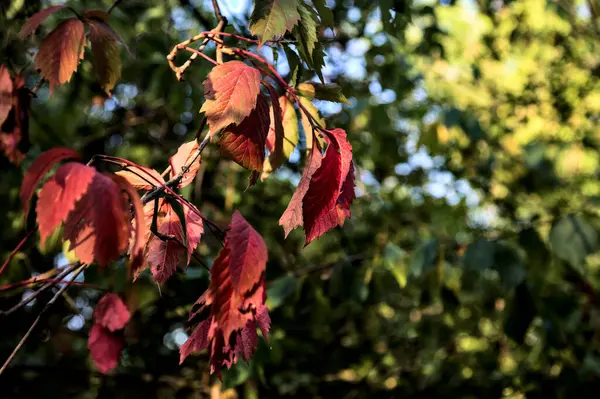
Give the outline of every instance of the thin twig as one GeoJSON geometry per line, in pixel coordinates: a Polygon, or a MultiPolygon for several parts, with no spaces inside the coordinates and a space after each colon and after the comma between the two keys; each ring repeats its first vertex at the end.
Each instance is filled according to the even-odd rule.
{"type": "Polygon", "coordinates": [[[14,257],[29,238],[34,232],[35,231],[31,231],[21,240],[9,255],[8,257],[0,269],[0,275],[3,273],[5,269],[14,257]]]}
{"type": "MultiPolygon", "coordinates": [[[[41,319],[41,317],[56,301],[61,294],[71,285],[66,284],[62,287],[61,287],[40,312],[34,321],[31,326],[22,338],[3,365],[0,369],[0,376],[4,372],[19,350],[24,344],[37,324],[38,324],[41,319]]],[[[85,264],[80,266],[75,272],[73,276],[69,281],[71,282],[75,280],[78,276],[88,265],[85,264]]]]}
{"type": "Polygon", "coordinates": [[[123,1],[121,0],[115,0],[115,1],[110,7],[107,11],[108,14],[112,14],[111,13],[115,8],[116,7],[123,1]]]}

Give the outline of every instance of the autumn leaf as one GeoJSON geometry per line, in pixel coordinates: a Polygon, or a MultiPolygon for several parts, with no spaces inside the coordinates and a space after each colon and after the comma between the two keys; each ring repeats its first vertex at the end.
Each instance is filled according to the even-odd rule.
{"type": "Polygon", "coordinates": [[[212,135],[231,124],[238,125],[249,115],[256,106],[258,96],[260,92],[260,71],[240,61],[229,61],[214,67],[204,82],[204,93],[206,100],[199,112],[205,112],[212,135]]]}
{"type": "MultiPolygon", "coordinates": [[[[307,151],[309,151],[313,146],[313,140],[315,135],[322,145],[324,144],[323,140],[313,131],[311,120],[302,110],[300,113],[301,118],[301,122],[304,132],[307,151]]],[[[309,99],[303,97],[299,97],[299,103],[308,113],[312,118],[317,125],[323,128],[327,127],[325,119],[321,116],[318,110],[314,105],[309,99]]]]}
{"type": "MultiPolygon", "coordinates": [[[[183,213],[185,220],[185,228],[172,205],[167,201],[163,201],[160,205],[157,217],[157,232],[164,237],[152,236],[147,245],[146,258],[151,270],[154,280],[161,285],[176,271],[177,267],[183,268],[189,264],[192,254],[199,242],[204,231],[203,227],[203,223],[198,211],[187,205],[183,205],[183,213]],[[184,245],[187,240],[187,247],[184,245]]],[[[147,217],[152,218],[152,213],[148,212],[147,217]]]]}
{"type": "Polygon", "coordinates": [[[106,94],[110,95],[112,90],[119,79],[121,75],[121,61],[119,43],[120,39],[117,33],[107,24],[97,19],[90,19],[85,22],[89,29],[92,54],[92,63],[99,82],[106,94]]]}
{"type": "Polygon", "coordinates": [[[180,182],[177,187],[182,188],[191,183],[195,177],[200,167],[200,155],[198,151],[199,147],[197,140],[194,140],[183,144],[179,147],[177,153],[171,157],[169,161],[171,166],[170,179],[174,178],[183,172],[183,168],[187,167],[186,171],[183,174],[180,182]]]}
{"type": "Polygon", "coordinates": [[[117,294],[108,292],[97,303],[94,313],[94,322],[98,324],[112,332],[123,329],[128,322],[131,316],[125,304],[117,294]]]}
{"type": "Polygon", "coordinates": [[[180,347],[180,363],[192,353],[208,347],[210,355],[211,371],[220,375],[220,369],[236,363],[240,356],[247,362],[255,350],[258,339],[255,327],[260,328],[266,339],[271,322],[265,304],[265,291],[264,276],[267,257],[267,249],[262,237],[254,230],[240,214],[236,211],[225,239],[225,245],[211,268],[211,280],[209,288],[198,300],[190,313],[190,320],[194,320],[208,312],[208,319],[200,321],[188,340],[180,347]]]}
{"type": "Polygon", "coordinates": [[[166,183],[160,173],[153,169],[139,165],[137,166],[127,166],[127,169],[115,172],[115,174],[122,177],[133,187],[140,190],[151,190],[156,187],[162,186],[166,183]]]}
{"type": "Polygon", "coordinates": [[[101,373],[106,374],[117,366],[120,358],[123,347],[123,341],[122,337],[117,336],[99,324],[95,323],[90,330],[88,341],[88,347],[92,361],[96,367],[101,373]]]}
{"type": "Polygon", "coordinates": [[[270,40],[276,39],[283,36],[287,31],[291,32],[300,19],[300,15],[298,11],[299,0],[256,0],[254,9],[250,18],[250,29],[252,34],[259,37],[261,45],[270,40]]]}
{"type": "Polygon", "coordinates": [[[94,178],[97,172],[94,168],[75,162],[70,162],[59,167],[53,177],[45,183],[40,191],[36,209],[41,243],[43,246],[47,238],[59,225],[65,221],[70,212],[74,209],[76,204],[83,196],[87,191],[90,184],[94,178]]]}
{"type": "Polygon", "coordinates": [[[70,241],[70,250],[74,249],[75,253],[82,263],[90,264],[96,261],[101,267],[117,259],[127,249],[130,232],[128,207],[119,187],[112,179],[100,173],[96,172],[92,181],[89,185],[86,193],[77,203],[74,210],[69,214],[64,226],[64,239],[70,241]]]}
{"type": "Polygon", "coordinates": [[[149,227],[146,221],[145,211],[141,199],[135,189],[124,177],[116,175],[112,178],[118,186],[129,195],[133,209],[134,216],[132,224],[134,228],[134,234],[130,251],[130,272],[133,276],[137,270],[142,266],[143,262],[144,248],[149,236],[149,227]]]}
{"type": "Polygon", "coordinates": [[[34,161],[28,169],[25,174],[21,185],[20,196],[21,203],[23,207],[25,217],[27,217],[31,198],[37,186],[46,173],[48,173],[53,166],[63,160],[71,159],[80,160],[79,154],[68,148],[58,147],[49,150],[43,153],[38,157],[34,161]]]}
{"type": "Polygon", "coordinates": [[[344,223],[345,218],[350,216],[350,206],[355,196],[354,191],[354,168],[352,162],[352,148],[346,137],[345,131],[341,129],[325,130],[328,143],[325,155],[321,160],[321,152],[314,147],[311,151],[309,160],[297,189],[279,222],[284,228],[286,237],[292,229],[303,225],[306,235],[305,245],[318,238],[328,230],[344,223]]]}
{"type": "Polygon", "coordinates": [[[313,147],[310,151],[307,163],[305,167],[297,188],[292,197],[288,206],[279,220],[279,223],[284,229],[286,239],[292,229],[303,225],[303,219],[302,204],[305,196],[310,186],[311,179],[316,171],[320,168],[323,159],[321,152],[317,147],[313,147]]]}
{"type": "Polygon", "coordinates": [[[77,69],[79,61],[83,56],[83,50],[85,42],[85,35],[83,23],[78,18],[72,18],[62,22],[43,40],[35,59],[35,66],[40,72],[41,76],[49,82],[51,94],[56,86],[63,84],[69,81],[72,75],[77,69]]]}
{"type": "Polygon", "coordinates": [[[269,109],[265,95],[259,94],[256,107],[246,119],[240,125],[230,125],[225,129],[219,142],[221,147],[221,151],[230,157],[244,168],[255,171],[262,171],[265,154],[265,148],[266,140],[269,128],[269,109]]]}
{"type": "Polygon", "coordinates": [[[11,109],[13,105],[13,82],[10,76],[8,69],[2,64],[0,67],[0,125],[2,125],[7,118],[11,109]]]}
{"type": "Polygon", "coordinates": [[[270,157],[265,160],[261,180],[264,180],[271,172],[279,167],[284,159],[289,159],[298,142],[298,119],[292,103],[285,95],[281,95],[278,100],[279,107],[281,111],[283,133],[280,150],[276,141],[276,122],[274,119],[275,111],[275,107],[271,107],[271,122],[266,142],[266,146],[271,152],[270,157]]]}
{"type": "Polygon", "coordinates": [[[67,7],[66,5],[56,5],[44,9],[31,16],[22,27],[19,33],[19,38],[24,39],[29,35],[34,33],[41,23],[52,14],[58,11],[67,7]]]}

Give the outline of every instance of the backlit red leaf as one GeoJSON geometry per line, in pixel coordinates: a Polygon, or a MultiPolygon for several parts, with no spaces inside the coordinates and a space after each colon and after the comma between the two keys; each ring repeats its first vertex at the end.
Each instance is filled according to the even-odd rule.
{"type": "Polygon", "coordinates": [[[4,65],[0,65],[0,125],[2,125],[6,119],[13,105],[13,82],[8,70],[4,65]]]}
{"type": "Polygon", "coordinates": [[[236,125],[241,123],[251,112],[256,107],[257,97],[260,92],[260,71],[240,61],[230,61],[214,67],[204,82],[204,93],[206,100],[199,112],[205,112],[212,135],[232,124],[236,125]]]}
{"type": "Polygon", "coordinates": [[[36,210],[41,242],[44,246],[46,239],[60,224],[64,222],[70,212],[74,209],[76,204],[86,192],[96,173],[94,168],[75,162],[70,162],[59,167],[54,176],[45,183],[40,191],[36,210]]]}
{"type": "Polygon", "coordinates": [[[219,374],[222,367],[229,367],[236,362],[240,356],[247,361],[254,351],[258,340],[255,328],[260,328],[266,338],[270,323],[265,303],[265,291],[264,276],[267,257],[267,248],[262,238],[236,210],[225,240],[225,245],[211,268],[211,280],[209,288],[199,299],[190,313],[190,321],[209,310],[208,319],[201,321],[186,343],[180,349],[180,363],[192,353],[208,347],[211,359],[211,371],[219,374]]]}
{"type": "Polygon", "coordinates": [[[219,143],[222,151],[243,167],[255,171],[262,171],[265,154],[265,145],[269,127],[269,113],[267,101],[263,95],[259,94],[255,109],[250,114],[241,124],[228,126],[224,131],[219,143]]]}
{"type": "Polygon", "coordinates": [[[126,170],[118,171],[115,174],[124,178],[131,185],[136,189],[145,190],[150,190],[154,188],[166,184],[160,173],[153,169],[142,166],[128,166],[126,170]]]}
{"type": "Polygon", "coordinates": [[[76,207],[69,215],[65,223],[64,238],[70,241],[70,250],[74,249],[75,253],[82,263],[90,264],[96,261],[101,267],[117,259],[127,248],[130,234],[129,213],[127,204],[118,185],[110,178],[100,173],[96,173],[88,188],[87,192],[77,203],[76,207]]]}
{"type": "Polygon", "coordinates": [[[37,186],[47,172],[57,163],[63,160],[70,159],[80,159],[79,154],[68,148],[58,147],[49,150],[41,154],[31,165],[26,172],[21,185],[20,198],[24,211],[25,216],[26,218],[29,208],[29,204],[32,196],[37,186]]]}
{"type": "Polygon", "coordinates": [[[99,82],[104,91],[109,95],[121,75],[121,61],[119,43],[119,37],[108,24],[97,19],[90,19],[85,22],[89,29],[92,54],[92,63],[99,82]]]}
{"type": "Polygon", "coordinates": [[[42,77],[46,79],[49,83],[51,94],[55,87],[69,81],[72,75],[77,69],[80,58],[82,58],[85,41],[85,35],[83,23],[78,19],[72,18],[62,22],[43,40],[35,59],[35,67],[39,70],[42,77]]]}
{"type": "Polygon", "coordinates": [[[110,332],[109,330],[95,323],[90,330],[88,341],[88,347],[92,360],[99,371],[104,374],[108,373],[117,366],[120,358],[123,346],[123,339],[110,332]]]}
{"type": "Polygon", "coordinates": [[[97,303],[94,313],[94,322],[98,324],[112,332],[123,329],[128,322],[131,316],[130,313],[125,304],[117,294],[108,292],[97,303]]]}
{"type": "Polygon", "coordinates": [[[19,33],[20,38],[23,39],[33,33],[45,19],[55,12],[59,10],[68,7],[65,5],[56,5],[44,9],[31,16],[22,27],[19,33]]]}
{"type": "Polygon", "coordinates": [[[311,180],[314,174],[319,168],[322,162],[322,155],[320,150],[316,146],[311,148],[308,160],[297,188],[292,197],[288,206],[279,220],[279,224],[284,228],[285,236],[286,238],[292,230],[299,226],[303,226],[303,219],[302,206],[303,200],[309,188],[311,180]]]}
{"type": "MultiPolygon", "coordinates": [[[[193,252],[197,246],[204,231],[202,220],[197,211],[192,209],[186,205],[182,206],[185,219],[185,226],[187,237],[187,248],[183,245],[185,240],[183,226],[178,216],[173,208],[168,202],[164,201],[160,207],[157,219],[157,228],[158,234],[172,238],[163,240],[157,236],[152,236],[148,242],[146,258],[151,270],[154,279],[157,283],[162,284],[176,271],[177,267],[185,267],[189,262],[193,252]]],[[[149,216],[151,223],[152,213],[147,213],[147,219],[149,216]]]]}
{"type": "Polygon", "coordinates": [[[149,227],[146,222],[145,217],[145,211],[141,199],[133,186],[129,184],[125,178],[120,176],[113,176],[113,179],[122,190],[126,192],[129,196],[133,207],[134,219],[133,225],[135,229],[133,240],[133,244],[130,250],[130,272],[135,275],[135,271],[141,267],[143,262],[143,254],[149,233],[149,227]]]}
{"type": "Polygon", "coordinates": [[[171,170],[170,177],[171,179],[183,172],[182,179],[178,186],[180,188],[184,187],[191,183],[195,177],[200,166],[200,161],[199,148],[197,140],[194,140],[183,144],[179,147],[177,153],[170,158],[169,163],[170,161],[171,170]]]}
{"type": "Polygon", "coordinates": [[[319,237],[327,231],[339,224],[336,205],[340,193],[349,171],[352,160],[352,147],[346,139],[346,133],[341,129],[333,129],[328,133],[329,144],[320,167],[313,176],[308,190],[303,201],[303,211],[304,227],[306,234],[306,244],[319,237]]]}
{"type": "Polygon", "coordinates": [[[332,228],[343,224],[346,217],[350,217],[350,206],[354,197],[354,168],[352,164],[352,148],[346,137],[345,131],[341,129],[333,129],[324,132],[329,143],[323,158],[316,146],[312,148],[309,160],[297,189],[279,222],[284,228],[286,237],[293,228],[303,225],[306,235],[306,245],[332,228]]]}

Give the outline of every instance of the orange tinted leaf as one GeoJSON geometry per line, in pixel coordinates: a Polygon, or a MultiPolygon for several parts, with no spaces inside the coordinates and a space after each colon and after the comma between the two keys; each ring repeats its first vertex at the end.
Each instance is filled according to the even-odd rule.
{"type": "Polygon", "coordinates": [[[110,15],[105,11],[101,9],[93,9],[89,10],[85,10],[82,15],[83,19],[87,21],[92,20],[97,20],[102,22],[107,23],[110,15]]]}
{"type": "Polygon", "coordinates": [[[10,76],[8,69],[4,65],[0,65],[0,125],[2,125],[8,116],[11,109],[13,105],[13,82],[10,76]]]}
{"type": "Polygon", "coordinates": [[[34,32],[45,19],[55,12],[62,9],[68,7],[65,5],[55,5],[42,10],[30,17],[22,27],[19,33],[20,38],[23,39],[34,32]]]}
{"type": "Polygon", "coordinates": [[[54,148],[43,153],[33,162],[26,172],[21,185],[20,198],[24,211],[25,216],[28,214],[30,199],[38,184],[46,173],[57,163],[63,160],[70,159],[80,160],[79,154],[69,148],[60,147],[54,148]]]}
{"type": "Polygon", "coordinates": [[[42,77],[49,81],[51,94],[55,87],[69,81],[72,75],[77,69],[79,60],[83,55],[83,49],[85,42],[85,35],[83,23],[78,19],[72,18],[64,21],[45,38],[42,43],[35,59],[35,67],[39,70],[42,77]]]}
{"type": "Polygon", "coordinates": [[[86,22],[90,32],[90,39],[92,51],[92,63],[99,82],[104,91],[109,95],[121,75],[121,64],[120,49],[118,43],[119,37],[108,24],[96,19],[91,19],[86,22]]]}
{"type": "Polygon", "coordinates": [[[178,186],[180,188],[187,186],[195,177],[200,166],[200,156],[197,149],[199,148],[197,140],[194,140],[183,144],[179,147],[177,153],[171,157],[169,161],[171,166],[170,178],[172,179],[176,176],[182,173],[184,167],[188,166],[187,172],[183,173],[181,181],[178,186]]]}
{"type": "Polygon", "coordinates": [[[125,304],[117,294],[109,292],[102,297],[97,304],[94,313],[94,322],[98,324],[112,332],[123,329],[128,322],[131,316],[130,313],[125,304]]]}
{"type": "Polygon", "coordinates": [[[142,166],[127,166],[127,170],[117,171],[115,174],[122,177],[132,186],[137,189],[144,190],[150,190],[157,186],[161,186],[166,183],[160,173],[153,169],[142,166]]]}
{"type": "Polygon", "coordinates": [[[260,71],[240,61],[230,61],[219,65],[215,66],[204,81],[204,93],[206,100],[199,112],[205,112],[212,135],[232,124],[240,124],[251,112],[255,108],[260,89],[260,71]]]}
{"type": "Polygon", "coordinates": [[[263,94],[259,94],[256,107],[246,119],[241,124],[228,126],[224,131],[219,143],[221,147],[221,151],[232,158],[232,159],[243,167],[255,171],[262,171],[265,154],[265,147],[269,126],[269,112],[267,102],[263,94]]]}
{"type": "Polygon", "coordinates": [[[85,194],[78,202],[75,208],[69,215],[65,223],[64,232],[64,238],[70,241],[70,250],[74,249],[75,253],[82,263],[90,264],[96,261],[101,267],[117,259],[127,248],[130,232],[128,207],[119,187],[112,179],[100,173],[96,173],[85,194]]]}
{"type": "Polygon", "coordinates": [[[237,361],[240,355],[247,361],[255,350],[258,339],[256,332],[257,325],[265,337],[268,332],[270,321],[265,303],[265,283],[264,276],[267,259],[267,249],[262,237],[254,230],[236,210],[225,240],[225,245],[211,268],[211,280],[209,288],[199,299],[190,314],[191,320],[209,310],[208,319],[200,322],[188,340],[180,349],[180,363],[192,353],[209,347],[211,372],[215,371],[219,374],[222,367],[229,367],[237,361]]]}
{"type": "Polygon", "coordinates": [[[105,328],[100,325],[95,323],[90,330],[90,334],[88,340],[88,348],[93,362],[96,367],[101,373],[105,374],[109,372],[117,366],[120,358],[123,345],[123,339],[115,335],[105,328]]]}
{"type": "Polygon", "coordinates": [[[74,209],[76,204],[86,192],[96,173],[94,168],[75,162],[70,162],[59,167],[53,177],[46,182],[40,191],[36,210],[41,242],[44,246],[46,239],[67,217],[70,212],[74,209]]]}
{"type": "Polygon", "coordinates": [[[123,189],[129,196],[134,209],[135,233],[132,247],[130,250],[130,270],[135,276],[135,271],[139,269],[142,265],[144,248],[148,238],[149,232],[149,227],[145,219],[145,214],[144,207],[140,198],[134,187],[123,177],[119,176],[113,176],[113,179],[121,189],[123,189]]]}

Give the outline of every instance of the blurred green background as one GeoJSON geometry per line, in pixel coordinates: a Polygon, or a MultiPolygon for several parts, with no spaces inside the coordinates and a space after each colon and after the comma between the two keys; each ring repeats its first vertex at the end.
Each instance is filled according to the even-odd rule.
{"type": "MultiPolygon", "coordinates": [[[[224,374],[222,382],[208,374],[207,353],[189,357],[180,367],[178,348],[187,338],[187,311],[208,285],[208,272],[196,261],[158,290],[148,274],[134,284],[127,281],[126,265],[118,264],[104,270],[90,269],[80,281],[90,284],[88,288],[72,287],[43,319],[0,381],[0,396],[8,398],[376,398],[547,398],[596,397],[600,386],[600,314],[599,293],[600,165],[600,0],[382,1],[326,0],[333,13],[335,29],[320,27],[326,54],[325,80],[339,84],[352,105],[316,102],[329,127],[344,127],[352,144],[357,168],[357,196],[350,221],[303,249],[304,233],[295,230],[286,241],[277,222],[289,200],[302,170],[301,150],[281,170],[245,192],[249,172],[220,156],[214,143],[205,151],[199,179],[182,192],[209,217],[225,227],[237,208],[268,242],[267,278],[272,324],[270,343],[262,341],[250,364],[240,363],[224,374]],[[104,289],[122,293],[134,315],[125,331],[126,345],[120,365],[107,377],[94,370],[88,355],[87,338],[93,307],[104,289]]],[[[211,65],[196,61],[179,83],[164,59],[174,44],[216,25],[210,0],[123,0],[111,15],[111,24],[129,48],[123,51],[123,75],[111,99],[104,101],[88,57],[71,80],[51,97],[45,87],[32,102],[30,141],[33,145],[19,168],[0,156],[1,254],[3,261],[27,231],[17,200],[24,169],[40,152],[54,146],[70,146],[89,158],[98,152],[116,155],[162,170],[179,145],[192,138],[200,122],[203,81],[211,65]]],[[[2,63],[27,70],[29,88],[38,82],[32,64],[36,42],[69,12],[61,11],[48,20],[35,40],[20,41],[16,35],[26,18],[55,1],[5,0],[0,27],[2,63]]],[[[0,286],[22,280],[66,262],[59,234],[43,249],[33,237],[0,277],[0,286]]],[[[4,361],[47,301],[51,291],[14,316],[0,318],[0,359],[4,361]]],[[[219,0],[230,23],[228,31],[246,34],[252,1],[219,0]]],[[[209,265],[221,246],[208,229],[198,252],[209,265]]],[[[31,293],[30,289],[0,290],[0,305],[4,310],[31,293]]],[[[107,8],[112,2],[72,0],[74,9],[107,8]]],[[[276,55],[277,68],[284,77],[290,73],[284,53],[276,55]]],[[[275,54],[266,47],[259,51],[273,61],[275,54]]]]}

